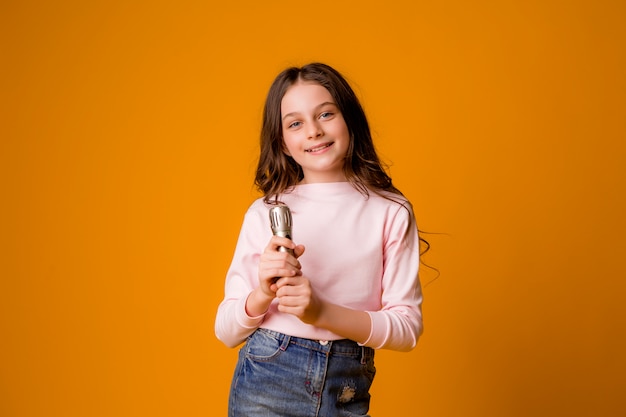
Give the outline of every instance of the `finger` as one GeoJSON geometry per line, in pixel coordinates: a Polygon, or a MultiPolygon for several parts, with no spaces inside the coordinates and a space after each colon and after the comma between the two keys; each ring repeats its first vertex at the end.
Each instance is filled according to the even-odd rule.
{"type": "Polygon", "coordinates": [[[280,268],[270,268],[266,269],[259,270],[259,275],[262,280],[267,281],[274,281],[282,279],[282,277],[292,277],[296,276],[300,274],[299,270],[280,268]]]}
{"type": "Polygon", "coordinates": [[[276,282],[276,284],[279,289],[285,287],[293,287],[298,286],[303,284],[303,277],[300,275],[296,276],[286,276],[279,278],[276,282]]]}
{"type": "Polygon", "coordinates": [[[294,249],[294,256],[297,258],[299,258],[304,252],[305,251],[305,247],[302,245],[296,245],[294,249]]]}
{"type": "Polygon", "coordinates": [[[275,252],[279,251],[279,248],[282,247],[290,249],[295,249],[296,245],[291,239],[285,237],[277,236],[273,236],[270,240],[269,244],[266,246],[265,251],[268,252],[275,252]]]}
{"type": "Polygon", "coordinates": [[[259,264],[260,268],[279,268],[299,270],[301,269],[301,264],[295,257],[290,254],[283,252],[269,252],[263,254],[260,259],[259,264]]]}
{"type": "Polygon", "coordinates": [[[281,305],[283,304],[278,304],[277,308],[281,313],[285,313],[293,315],[297,317],[300,317],[302,313],[302,310],[296,307],[281,305]]]}
{"type": "Polygon", "coordinates": [[[278,303],[277,307],[280,312],[291,314],[298,317],[302,317],[307,308],[307,304],[302,302],[302,300],[298,300],[293,297],[284,297],[283,299],[279,299],[279,303],[278,303]]]}

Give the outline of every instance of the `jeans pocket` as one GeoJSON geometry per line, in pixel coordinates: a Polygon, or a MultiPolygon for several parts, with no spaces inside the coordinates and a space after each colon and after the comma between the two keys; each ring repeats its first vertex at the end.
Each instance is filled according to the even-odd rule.
{"type": "Polygon", "coordinates": [[[374,363],[374,359],[375,358],[371,357],[365,360],[365,365],[364,363],[365,371],[366,374],[372,383],[376,374],[376,368],[374,363]]]}
{"type": "Polygon", "coordinates": [[[256,361],[269,361],[279,356],[284,350],[288,343],[288,340],[284,340],[284,336],[280,338],[270,332],[258,328],[249,338],[245,347],[245,354],[247,358],[256,361]]]}

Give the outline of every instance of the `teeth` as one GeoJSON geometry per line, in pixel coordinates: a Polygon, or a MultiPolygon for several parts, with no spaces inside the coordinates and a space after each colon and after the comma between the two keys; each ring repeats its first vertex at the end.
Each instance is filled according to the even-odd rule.
{"type": "Polygon", "coordinates": [[[305,150],[305,152],[311,152],[318,151],[320,150],[328,147],[331,146],[332,143],[331,143],[315,148],[305,150]]]}

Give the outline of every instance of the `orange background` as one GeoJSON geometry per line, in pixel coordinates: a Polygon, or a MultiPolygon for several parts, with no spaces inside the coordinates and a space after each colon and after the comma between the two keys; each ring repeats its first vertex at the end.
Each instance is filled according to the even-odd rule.
{"type": "Polygon", "coordinates": [[[0,141],[0,416],[225,416],[228,388],[237,353],[214,339],[213,320],[243,214],[256,194],[252,184],[263,99],[274,76],[287,65],[321,61],[334,65],[352,81],[370,118],[378,148],[397,184],[413,202],[421,229],[429,231],[433,249],[425,259],[442,273],[423,270],[425,333],[417,349],[410,353],[379,351],[371,412],[376,416],[626,416],[626,310],[625,224],[626,94],[626,5],[621,1],[491,1],[373,2],[203,1],[60,1],[3,1],[0,5],[1,60],[0,141]]]}

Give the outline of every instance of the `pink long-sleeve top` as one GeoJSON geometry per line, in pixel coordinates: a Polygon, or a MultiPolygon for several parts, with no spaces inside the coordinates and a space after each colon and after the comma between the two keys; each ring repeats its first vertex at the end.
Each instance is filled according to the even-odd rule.
{"type": "MultiPolygon", "coordinates": [[[[412,209],[407,200],[395,194],[386,194],[395,202],[371,192],[368,198],[346,182],[297,185],[279,198],[290,207],[293,219],[292,236],[295,243],[304,245],[306,249],[300,260],[303,275],[310,280],[314,292],[320,299],[349,308],[368,312],[371,318],[370,337],[362,344],[369,347],[407,351],[414,348],[422,331],[422,293],[418,276],[419,258],[419,242],[412,209]]],[[[227,273],[225,284],[225,296],[218,308],[215,324],[216,336],[229,347],[237,346],[259,327],[295,336],[317,340],[334,340],[343,338],[327,330],[303,323],[295,316],[277,311],[277,299],[272,303],[266,313],[257,317],[250,317],[245,310],[246,299],[252,290],[258,286],[258,261],[272,234],[269,221],[269,207],[259,198],[249,208],[245,215],[231,265],[227,273]]]]}

